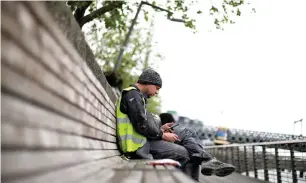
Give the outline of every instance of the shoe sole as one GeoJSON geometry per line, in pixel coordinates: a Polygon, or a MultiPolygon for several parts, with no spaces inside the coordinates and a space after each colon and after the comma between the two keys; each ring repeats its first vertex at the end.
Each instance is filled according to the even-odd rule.
{"type": "Polygon", "coordinates": [[[233,167],[226,167],[221,169],[220,168],[217,172],[216,170],[216,176],[222,177],[227,176],[231,174],[235,171],[235,168],[233,167]]]}
{"type": "Polygon", "coordinates": [[[202,174],[207,176],[211,176],[212,174],[216,174],[214,175],[221,177],[227,176],[234,172],[235,170],[235,168],[233,167],[223,167],[225,168],[221,168],[217,170],[215,170],[208,168],[203,168],[201,171],[202,174]]]}

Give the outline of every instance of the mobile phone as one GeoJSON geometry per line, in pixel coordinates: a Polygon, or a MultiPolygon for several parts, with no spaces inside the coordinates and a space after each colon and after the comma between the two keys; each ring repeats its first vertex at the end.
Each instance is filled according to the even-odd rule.
{"type": "Polygon", "coordinates": [[[173,125],[164,131],[167,131],[171,129],[172,130],[174,130],[172,129],[176,127],[180,125],[179,124],[175,124],[173,125]]]}

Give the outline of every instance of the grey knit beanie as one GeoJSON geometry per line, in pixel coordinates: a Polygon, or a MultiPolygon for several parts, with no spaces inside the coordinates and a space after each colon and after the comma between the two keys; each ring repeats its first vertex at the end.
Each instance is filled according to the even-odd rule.
{"type": "Polygon", "coordinates": [[[162,87],[162,80],[160,76],[157,72],[152,69],[147,69],[139,76],[138,83],[143,84],[150,84],[155,85],[161,87],[162,87]]]}

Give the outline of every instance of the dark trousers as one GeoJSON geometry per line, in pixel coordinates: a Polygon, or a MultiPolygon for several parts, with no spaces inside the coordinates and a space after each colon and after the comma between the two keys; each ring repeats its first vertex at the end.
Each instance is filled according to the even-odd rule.
{"type": "Polygon", "coordinates": [[[190,157],[191,156],[194,154],[200,154],[203,158],[206,161],[211,159],[212,158],[210,154],[205,151],[197,134],[195,131],[189,128],[185,128],[179,129],[181,128],[176,128],[174,132],[176,134],[179,136],[180,141],[176,142],[176,144],[180,145],[186,148],[189,153],[190,157]]]}
{"type": "Polygon", "coordinates": [[[195,180],[199,180],[199,171],[200,167],[198,163],[194,163],[190,161],[190,157],[194,154],[199,154],[203,155],[204,159],[207,160],[211,159],[211,156],[204,149],[197,134],[194,130],[187,128],[182,129],[176,128],[175,132],[179,137],[180,141],[173,143],[162,140],[153,140],[148,143],[143,147],[137,151],[137,156],[146,159],[152,159],[150,156],[152,155],[154,159],[172,159],[177,161],[181,163],[182,167],[181,168],[183,172],[184,172],[195,180]]]}
{"type": "Polygon", "coordinates": [[[154,159],[171,159],[175,160],[179,162],[183,165],[188,161],[189,161],[190,157],[188,152],[187,149],[180,145],[162,140],[153,140],[155,141],[150,141],[150,152],[152,155],[154,159]]]}
{"type": "Polygon", "coordinates": [[[158,140],[154,141],[150,141],[150,152],[154,158],[155,159],[172,159],[177,161],[181,163],[182,167],[181,166],[181,170],[198,182],[199,176],[199,168],[200,168],[198,164],[195,164],[189,161],[190,159],[189,153],[186,148],[181,145],[169,142],[162,140],[158,140]]]}

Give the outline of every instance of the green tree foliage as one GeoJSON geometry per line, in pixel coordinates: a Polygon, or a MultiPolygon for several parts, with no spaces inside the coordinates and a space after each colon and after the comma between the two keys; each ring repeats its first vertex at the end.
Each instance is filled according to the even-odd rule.
{"type": "MultiPolygon", "coordinates": [[[[118,56],[120,48],[123,44],[131,20],[135,14],[140,2],[118,1],[104,1],[98,0],[96,1],[67,1],[67,5],[71,8],[74,16],[81,28],[87,27],[86,34],[86,38],[90,45],[102,69],[106,74],[111,73],[118,56]]],[[[123,87],[127,87],[128,85],[137,81],[138,76],[144,68],[150,67],[155,68],[154,63],[163,57],[159,54],[152,52],[152,36],[151,32],[153,24],[151,22],[151,28],[135,27],[131,36],[127,47],[124,52],[121,64],[116,74],[116,79],[121,78],[123,87]]],[[[174,13],[168,13],[166,18],[180,18],[184,20],[185,26],[194,30],[196,29],[195,24],[195,20],[190,17],[191,11],[191,6],[198,1],[169,1],[161,1],[165,4],[157,4],[157,1],[146,1],[156,6],[165,8],[174,13]]],[[[211,5],[210,11],[210,15],[214,17],[214,23],[217,29],[222,29],[222,24],[235,22],[229,18],[231,15],[240,16],[241,12],[238,7],[246,2],[243,0],[222,0],[222,8],[211,5]]],[[[160,113],[160,97],[150,99],[148,108],[151,112],[160,113]]],[[[148,22],[154,17],[149,13],[152,8],[144,5],[142,8],[143,19],[148,22]]],[[[200,7],[195,13],[201,14],[202,12],[200,7]]],[[[120,82],[116,80],[115,83],[120,82]]]]}
{"type": "MultiPolygon", "coordinates": [[[[76,19],[81,27],[85,24],[95,19],[99,19],[100,21],[105,23],[105,27],[114,29],[115,28],[121,30],[126,30],[126,23],[125,21],[127,16],[134,13],[135,9],[135,6],[138,6],[140,1],[132,3],[128,1],[103,1],[68,1],[67,4],[73,12],[76,19]]],[[[241,14],[239,7],[244,4],[250,4],[243,0],[222,0],[221,7],[217,8],[215,5],[211,4],[210,15],[214,17],[214,22],[217,29],[222,29],[222,24],[227,23],[234,23],[234,21],[230,20],[231,15],[240,16],[241,14]]],[[[157,4],[157,1],[148,0],[147,2],[158,6],[163,7],[174,13],[168,13],[168,18],[173,18],[173,14],[179,14],[181,18],[185,21],[185,26],[190,28],[195,29],[195,19],[194,19],[188,15],[193,13],[190,7],[198,2],[197,0],[187,1],[163,1],[162,0],[163,4],[157,4]]],[[[148,21],[147,10],[153,7],[143,7],[143,9],[146,13],[145,19],[148,21]]],[[[201,7],[195,12],[198,14],[202,14],[201,7]]],[[[255,8],[251,10],[255,13],[255,8]]]]}
{"type": "MultiPolygon", "coordinates": [[[[138,77],[143,70],[148,67],[155,69],[157,64],[153,64],[161,59],[161,55],[152,51],[152,29],[154,25],[152,20],[150,26],[145,27],[135,26],[133,32],[130,37],[129,42],[127,46],[123,55],[121,64],[116,73],[117,77],[123,80],[122,89],[132,84],[137,82],[138,77]]],[[[89,24],[90,29],[86,29],[86,38],[92,49],[96,59],[104,72],[108,75],[112,70],[117,60],[120,48],[123,44],[125,37],[127,33],[127,29],[117,29],[107,28],[106,29],[107,25],[99,23],[99,20],[94,20],[90,26],[89,24]]],[[[159,97],[154,97],[149,100],[148,110],[154,113],[159,113],[161,104],[159,97]]],[[[139,18],[140,19],[145,19],[145,12],[143,12],[139,18]]],[[[128,16],[124,21],[128,22],[128,16]]]]}
{"type": "MultiPolygon", "coordinates": [[[[143,69],[149,66],[154,68],[153,62],[161,58],[161,55],[155,54],[148,56],[151,50],[152,44],[150,40],[152,36],[151,33],[151,29],[138,28],[136,27],[133,32],[129,40],[129,44],[126,48],[122,58],[122,61],[117,73],[120,74],[123,79],[123,87],[126,87],[129,82],[135,80],[133,77],[135,75],[139,75],[143,69]]],[[[121,31],[117,29],[105,29],[108,31],[103,31],[103,26],[98,28],[94,29],[87,33],[86,37],[92,48],[96,58],[102,67],[103,71],[111,71],[113,68],[118,57],[120,46],[122,46],[127,31],[121,31]]]]}

